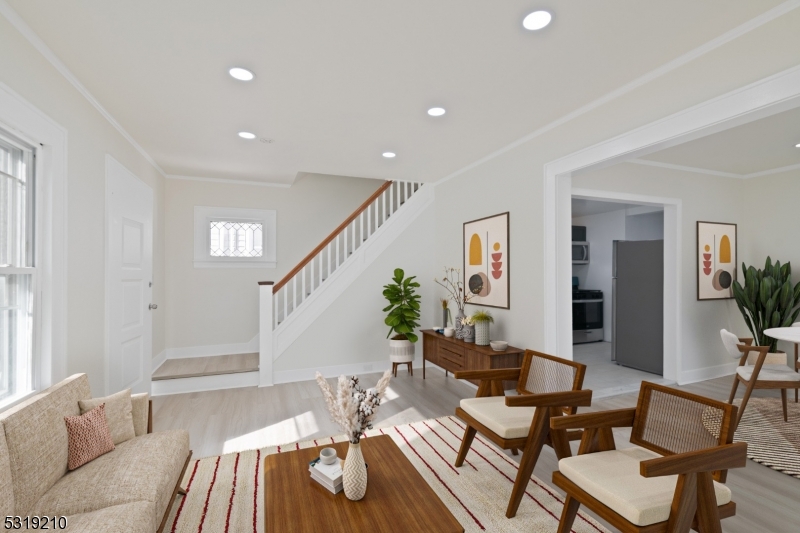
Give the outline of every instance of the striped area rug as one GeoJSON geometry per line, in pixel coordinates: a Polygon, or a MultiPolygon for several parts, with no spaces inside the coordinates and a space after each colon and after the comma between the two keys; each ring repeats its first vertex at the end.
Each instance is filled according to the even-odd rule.
{"type": "MultiPolygon", "coordinates": [[[[478,435],[464,465],[456,470],[453,466],[464,429],[464,423],[455,417],[444,417],[410,424],[368,431],[367,437],[382,434],[389,435],[468,532],[486,531],[504,533],[521,532],[532,533],[556,531],[564,499],[544,482],[532,476],[516,518],[505,519],[505,511],[518,468],[517,464],[492,444],[478,435]]],[[[340,436],[200,459],[190,463],[183,486],[187,488],[187,496],[174,504],[165,530],[174,533],[263,532],[263,475],[261,471],[264,455],[346,440],[340,436]]],[[[603,533],[607,530],[586,514],[580,513],[573,528],[573,533],[603,533]]]]}
{"type": "MultiPolygon", "coordinates": [[[[735,435],[735,440],[749,443],[747,453],[749,458],[772,469],[800,479],[800,404],[794,403],[793,398],[788,402],[788,422],[784,422],[780,398],[750,398],[741,421],[735,435]]],[[[736,405],[741,405],[741,400],[735,400],[736,405]]]]}

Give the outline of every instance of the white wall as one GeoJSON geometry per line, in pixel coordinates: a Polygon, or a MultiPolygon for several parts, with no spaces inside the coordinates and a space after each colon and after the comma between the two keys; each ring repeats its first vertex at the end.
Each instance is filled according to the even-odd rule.
{"type": "Polygon", "coordinates": [[[332,176],[306,175],[301,177],[289,188],[283,188],[168,179],[166,187],[167,292],[164,312],[167,317],[167,348],[180,348],[226,344],[247,343],[258,333],[258,281],[278,281],[293,268],[376,190],[384,181],[332,176]],[[204,206],[268,209],[277,210],[277,268],[195,268],[193,264],[194,237],[193,228],[194,206],[204,206]]]}
{"type": "Polygon", "coordinates": [[[664,215],[663,211],[656,211],[656,212],[637,214],[626,214],[625,223],[625,239],[630,241],[651,240],[660,240],[664,238],[664,215]]]}
{"type": "Polygon", "coordinates": [[[625,209],[581,217],[572,218],[573,225],[586,226],[587,230],[587,239],[590,244],[590,263],[586,265],[572,265],[573,276],[578,276],[581,289],[603,291],[604,327],[604,340],[610,342],[612,338],[611,324],[612,314],[612,260],[613,240],[626,240],[626,213],[625,209]]]}
{"type": "MultiPolygon", "coordinates": [[[[543,349],[545,315],[556,311],[544,307],[544,286],[552,281],[544,277],[544,165],[570,154],[800,64],[800,48],[783,46],[795,39],[800,22],[800,10],[795,10],[708,52],[641,85],[527,137],[509,147],[487,147],[485,157],[439,184],[436,191],[436,266],[459,266],[463,260],[461,238],[463,222],[505,211],[510,211],[510,258],[511,310],[493,310],[496,322],[504,328],[506,339],[516,346],[543,349]]],[[[629,169],[626,177],[597,173],[573,176],[573,186],[591,189],[598,188],[661,196],[683,198],[683,215],[680,235],[684,260],[680,283],[683,306],[682,361],[687,379],[731,371],[719,341],[718,330],[722,327],[739,329],[738,309],[725,302],[697,302],[694,275],[694,223],[701,215],[704,220],[741,221],[752,216],[743,211],[735,180],[702,175],[679,176],[664,169],[655,169],[644,177],[639,164],[635,170],[629,169]]],[[[746,258],[747,244],[739,248],[746,258]]]]}
{"type": "MultiPolygon", "coordinates": [[[[160,173],[4,18],[0,16],[0,81],[67,130],[68,191],[67,210],[68,241],[67,292],[67,373],[87,372],[94,394],[105,393],[105,266],[104,235],[105,213],[105,155],[110,154],[154,190],[154,302],[161,304],[164,300],[164,179],[160,173]]],[[[165,346],[164,314],[159,311],[153,313],[153,355],[158,354],[165,346]]]]}

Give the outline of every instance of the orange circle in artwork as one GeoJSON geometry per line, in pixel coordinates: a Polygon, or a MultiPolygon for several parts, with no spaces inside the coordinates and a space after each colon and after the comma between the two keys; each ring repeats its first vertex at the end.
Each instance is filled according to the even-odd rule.
{"type": "Polygon", "coordinates": [[[497,241],[496,243],[494,243],[493,248],[496,252],[497,251],[500,249],[500,245],[497,241]]]}
{"type": "Polygon", "coordinates": [[[710,251],[710,247],[709,245],[705,245],[704,249],[705,249],[706,252],[710,251]]]}

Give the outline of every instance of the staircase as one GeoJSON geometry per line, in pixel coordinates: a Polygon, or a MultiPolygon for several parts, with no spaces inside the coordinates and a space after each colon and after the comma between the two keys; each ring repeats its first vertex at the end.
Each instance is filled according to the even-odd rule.
{"type": "Polygon", "coordinates": [[[281,280],[276,283],[259,282],[259,358],[260,386],[273,385],[272,364],[358,276],[380,253],[384,251],[433,200],[433,189],[414,182],[387,181],[377,190],[338,227],[281,280]]]}

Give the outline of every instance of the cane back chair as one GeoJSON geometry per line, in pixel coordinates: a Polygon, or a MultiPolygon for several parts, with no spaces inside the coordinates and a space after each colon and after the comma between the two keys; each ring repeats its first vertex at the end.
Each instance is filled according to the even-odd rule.
{"type": "Polygon", "coordinates": [[[477,431],[503,449],[509,449],[516,455],[519,448],[523,452],[506,513],[508,519],[515,516],[541,451],[544,444],[551,445],[559,459],[571,456],[569,440],[578,440],[582,436],[580,431],[570,432],[550,429],[550,418],[575,413],[578,406],[590,406],[592,394],[591,390],[581,390],[586,369],[585,365],[530,350],[525,351],[522,368],[466,371],[457,371],[454,376],[459,379],[481,379],[476,398],[462,399],[455,413],[467,425],[455,465],[461,468],[477,431]],[[502,380],[515,381],[518,395],[505,397],[502,380]]]}
{"type": "Polygon", "coordinates": [[[800,387],[800,376],[795,369],[788,366],[784,357],[780,364],[766,364],[769,353],[770,346],[752,346],[753,338],[738,338],[732,333],[722,328],[720,334],[724,345],[731,356],[740,359],[734,379],[728,403],[733,403],[739,383],[743,383],[746,388],[741,404],[738,410],[738,419],[734,427],[738,427],[753,390],[758,389],[780,389],[784,421],[788,423],[787,389],[795,389],[795,393],[800,387]],[[753,351],[757,356],[753,365],[748,364],[748,358],[753,351]]]}
{"type": "Polygon", "coordinates": [[[724,484],[728,469],[745,467],[747,443],[732,443],[736,419],[737,407],[730,404],[648,382],[642,382],[636,408],[574,415],[551,420],[551,428],[563,430],[584,428],[578,456],[561,459],[552,479],[567,495],[558,530],[559,533],[569,533],[581,503],[624,533],[689,532],[691,527],[705,533],[721,533],[720,519],[735,515],[735,503],[731,501],[731,492],[724,484]],[[631,448],[616,450],[612,431],[616,427],[631,427],[631,448]]]}

